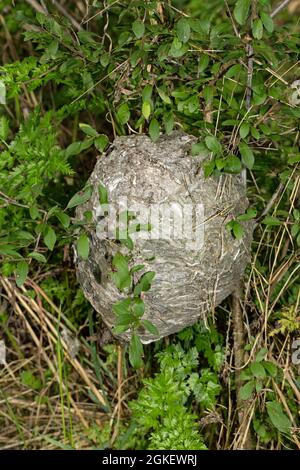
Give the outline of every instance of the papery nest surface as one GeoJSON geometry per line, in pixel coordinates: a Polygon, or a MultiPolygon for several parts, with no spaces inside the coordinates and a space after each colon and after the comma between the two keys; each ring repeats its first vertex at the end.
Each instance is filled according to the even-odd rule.
{"type": "MultiPolygon", "coordinates": [[[[159,337],[141,328],[137,331],[143,343],[147,343],[179,331],[205,317],[233,291],[243,274],[250,257],[250,247],[252,239],[252,222],[243,222],[244,236],[239,241],[225,228],[228,222],[246,211],[248,204],[241,175],[224,174],[218,177],[205,178],[203,172],[203,156],[192,156],[190,150],[195,138],[180,131],[170,135],[161,137],[154,143],[148,136],[140,134],[116,138],[108,152],[100,157],[87,184],[93,187],[91,199],[78,207],[76,213],[77,219],[83,219],[86,211],[92,211],[93,224],[89,225],[90,252],[87,261],[75,254],[78,279],[85,295],[110,329],[116,324],[116,316],[112,308],[113,304],[130,294],[118,290],[111,276],[113,257],[117,251],[130,256],[130,267],[143,263],[144,269],[134,274],[134,283],[147,271],[156,272],[150,290],[141,294],[145,305],[144,319],[151,321],[159,330],[159,337]],[[130,252],[127,247],[114,240],[111,233],[99,236],[99,223],[102,228],[105,214],[99,200],[99,184],[107,190],[109,205],[131,210],[137,218],[132,222],[146,222],[142,208],[164,208],[156,220],[159,227],[151,223],[151,230],[132,233],[133,248],[130,252]],[[171,236],[165,227],[171,227],[171,236]]],[[[119,335],[125,339],[130,339],[129,331],[119,335]]]]}

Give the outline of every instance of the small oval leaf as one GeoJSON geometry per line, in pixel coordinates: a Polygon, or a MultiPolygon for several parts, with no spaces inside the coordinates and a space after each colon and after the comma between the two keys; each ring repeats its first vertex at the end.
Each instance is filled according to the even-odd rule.
{"type": "Polygon", "coordinates": [[[77,250],[78,254],[83,260],[87,260],[88,259],[90,246],[89,245],[89,239],[86,233],[84,233],[80,235],[77,241],[77,250]]]}
{"type": "Polygon", "coordinates": [[[51,227],[47,227],[44,237],[44,242],[47,247],[50,251],[52,251],[55,245],[57,237],[56,238],[56,234],[53,228],[51,227]]]}
{"type": "Polygon", "coordinates": [[[16,275],[16,283],[18,287],[21,287],[24,283],[27,277],[29,269],[28,263],[25,261],[23,261],[17,264],[16,275]]]}
{"type": "Polygon", "coordinates": [[[138,40],[139,39],[144,36],[145,31],[145,27],[144,23],[140,20],[136,20],[132,25],[132,30],[138,40]]]}

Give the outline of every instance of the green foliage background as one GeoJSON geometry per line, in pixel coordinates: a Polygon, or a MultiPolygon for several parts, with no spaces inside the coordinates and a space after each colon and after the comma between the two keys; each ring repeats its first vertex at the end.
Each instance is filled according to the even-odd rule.
{"type": "MultiPolygon", "coordinates": [[[[18,288],[28,286],[28,295],[35,295],[30,288],[30,278],[37,281],[54,302],[58,303],[70,322],[87,337],[91,330],[85,323],[87,317],[98,325],[78,288],[72,264],[71,243],[79,243],[81,256],[88,256],[88,243],[83,227],[74,218],[74,207],[87,196],[83,188],[95,162],[116,136],[139,132],[148,133],[153,140],[175,129],[183,129],[199,138],[192,151],[206,153],[205,176],[217,176],[223,173],[239,173],[246,168],[252,217],[258,214],[253,251],[253,261],[245,277],[245,308],[247,319],[246,365],[242,373],[241,398],[251,410],[252,446],[259,448],[298,448],[299,377],[291,362],[290,345],[299,333],[299,256],[300,234],[299,189],[299,104],[295,100],[293,84],[299,77],[299,17],[286,9],[270,18],[276,2],[265,0],[211,1],[189,0],[165,1],[93,1],[87,9],[75,1],[62,3],[62,9],[49,0],[46,12],[36,11],[32,2],[1,0],[1,44],[3,48],[0,72],[0,257],[2,275],[15,281],[18,288]]],[[[235,448],[238,419],[236,412],[237,389],[231,355],[232,334],[229,303],[225,303],[214,315],[209,326],[200,323],[165,342],[160,341],[146,349],[143,368],[136,373],[123,360],[124,376],[136,375],[128,394],[134,394],[116,432],[107,424],[102,429],[91,426],[88,436],[92,446],[103,448],[112,444],[117,448],[178,449],[235,448]]],[[[107,397],[113,394],[113,386],[101,376],[112,377],[116,360],[114,345],[98,352],[93,344],[94,357],[99,353],[106,366],[94,372],[107,397]]],[[[39,390],[47,381],[47,373],[39,382],[35,375],[23,373],[20,379],[24,385],[39,390]]],[[[8,312],[1,308],[3,337],[13,347],[14,343],[7,333],[8,312]]],[[[243,237],[238,219],[229,228],[235,237],[243,237]]],[[[65,434],[63,445],[75,446],[73,440],[65,434]]],[[[63,380],[68,381],[70,371],[66,370],[63,380]]]]}

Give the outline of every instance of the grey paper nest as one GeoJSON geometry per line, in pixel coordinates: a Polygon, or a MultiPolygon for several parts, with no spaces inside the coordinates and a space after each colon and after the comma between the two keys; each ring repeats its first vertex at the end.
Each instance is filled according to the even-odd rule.
{"type": "MultiPolygon", "coordinates": [[[[242,240],[236,240],[226,228],[226,223],[233,217],[245,212],[248,205],[244,187],[240,176],[232,175],[224,175],[218,178],[204,178],[201,166],[204,158],[190,156],[190,149],[196,138],[182,133],[175,133],[170,136],[163,136],[154,144],[146,135],[135,135],[117,138],[108,153],[99,158],[88,183],[93,187],[91,200],[77,208],[77,218],[82,219],[85,211],[92,211],[95,224],[99,223],[99,197],[98,188],[101,183],[107,190],[109,203],[117,203],[126,195],[129,208],[141,203],[147,206],[158,204],[203,205],[204,211],[203,225],[204,229],[203,246],[195,246],[185,239],[141,239],[137,233],[134,240],[133,265],[145,264],[144,270],[135,274],[137,280],[144,272],[154,271],[156,275],[148,292],[143,293],[143,299],[146,305],[144,317],[156,325],[161,337],[177,332],[205,317],[232,292],[243,274],[250,257],[250,246],[252,238],[252,224],[248,222],[244,223],[245,234],[242,240]]],[[[112,258],[117,251],[128,253],[127,248],[116,243],[110,239],[102,239],[97,236],[96,229],[89,232],[90,244],[89,259],[85,261],[76,256],[77,275],[85,295],[110,329],[114,326],[116,318],[111,306],[125,296],[119,292],[110,276],[112,258]]],[[[140,338],[145,344],[159,338],[146,331],[139,331],[140,338]]],[[[119,336],[127,340],[131,335],[127,332],[119,336]]]]}

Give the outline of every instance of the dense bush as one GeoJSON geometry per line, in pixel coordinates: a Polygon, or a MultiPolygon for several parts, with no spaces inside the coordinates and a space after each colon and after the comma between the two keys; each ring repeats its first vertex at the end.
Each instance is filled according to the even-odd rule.
{"type": "MultiPolygon", "coordinates": [[[[125,448],[170,449],[241,448],[298,448],[300,382],[296,367],[291,362],[291,346],[299,334],[299,263],[300,231],[299,193],[299,25],[296,0],[277,12],[277,2],[266,0],[224,0],[124,1],[96,1],[87,7],[80,2],[41,2],[0,0],[2,61],[0,72],[0,255],[3,290],[7,279],[27,298],[38,299],[36,284],[65,314],[64,320],[71,330],[80,329],[79,338],[89,350],[89,359],[84,358],[84,350],[78,353],[78,361],[94,374],[94,382],[106,396],[105,423],[87,426],[88,446],[125,448]],[[257,217],[252,262],[246,274],[240,301],[244,315],[245,333],[241,351],[244,367],[241,374],[235,371],[232,347],[235,331],[234,312],[229,301],[217,309],[209,326],[200,323],[163,342],[147,347],[142,368],[137,372],[131,368],[117,346],[98,346],[90,339],[100,327],[78,289],[73,269],[71,244],[75,241],[83,257],[88,254],[88,241],[83,228],[74,217],[74,207],[89,196],[85,184],[94,164],[116,136],[144,132],[154,140],[174,129],[182,129],[198,137],[192,153],[206,153],[205,174],[218,176],[222,173],[247,173],[247,189],[252,208],[247,216],[257,217]],[[119,365],[117,384],[115,369],[117,360],[119,365]],[[120,390],[129,395],[122,399],[120,390]]],[[[0,319],[9,358],[23,360],[22,340],[12,318],[18,311],[4,292],[0,319]]],[[[60,372],[58,378],[62,409],[72,393],[68,388],[72,374],[61,347],[59,332],[53,359],[60,372]]],[[[44,365],[20,377],[20,383],[36,393],[47,387],[56,375],[44,365]],[[41,375],[38,383],[32,379],[41,375]]],[[[81,447],[71,424],[63,423],[64,435],[46,437],[55,446],[81,447]]],[[[241,225],[237,219],[228,227],[235,237],[243,237],[241,225]]],[[[94,391],[81,391],[82,395],[101,408],[94,391]]],[[[54,330],[60,331],[60,316],[52,310],[54,330]]],[[[23,436],[18,447],[35,447],[23,436]]],[[[2,411],[0,421],[5,423],[12,414],[2,411]]],[[[39,325],[34,323],[32,331],[39,335],[39,325]]],[[[12,423],[22,422],[22,412],[12,423]]]]}

